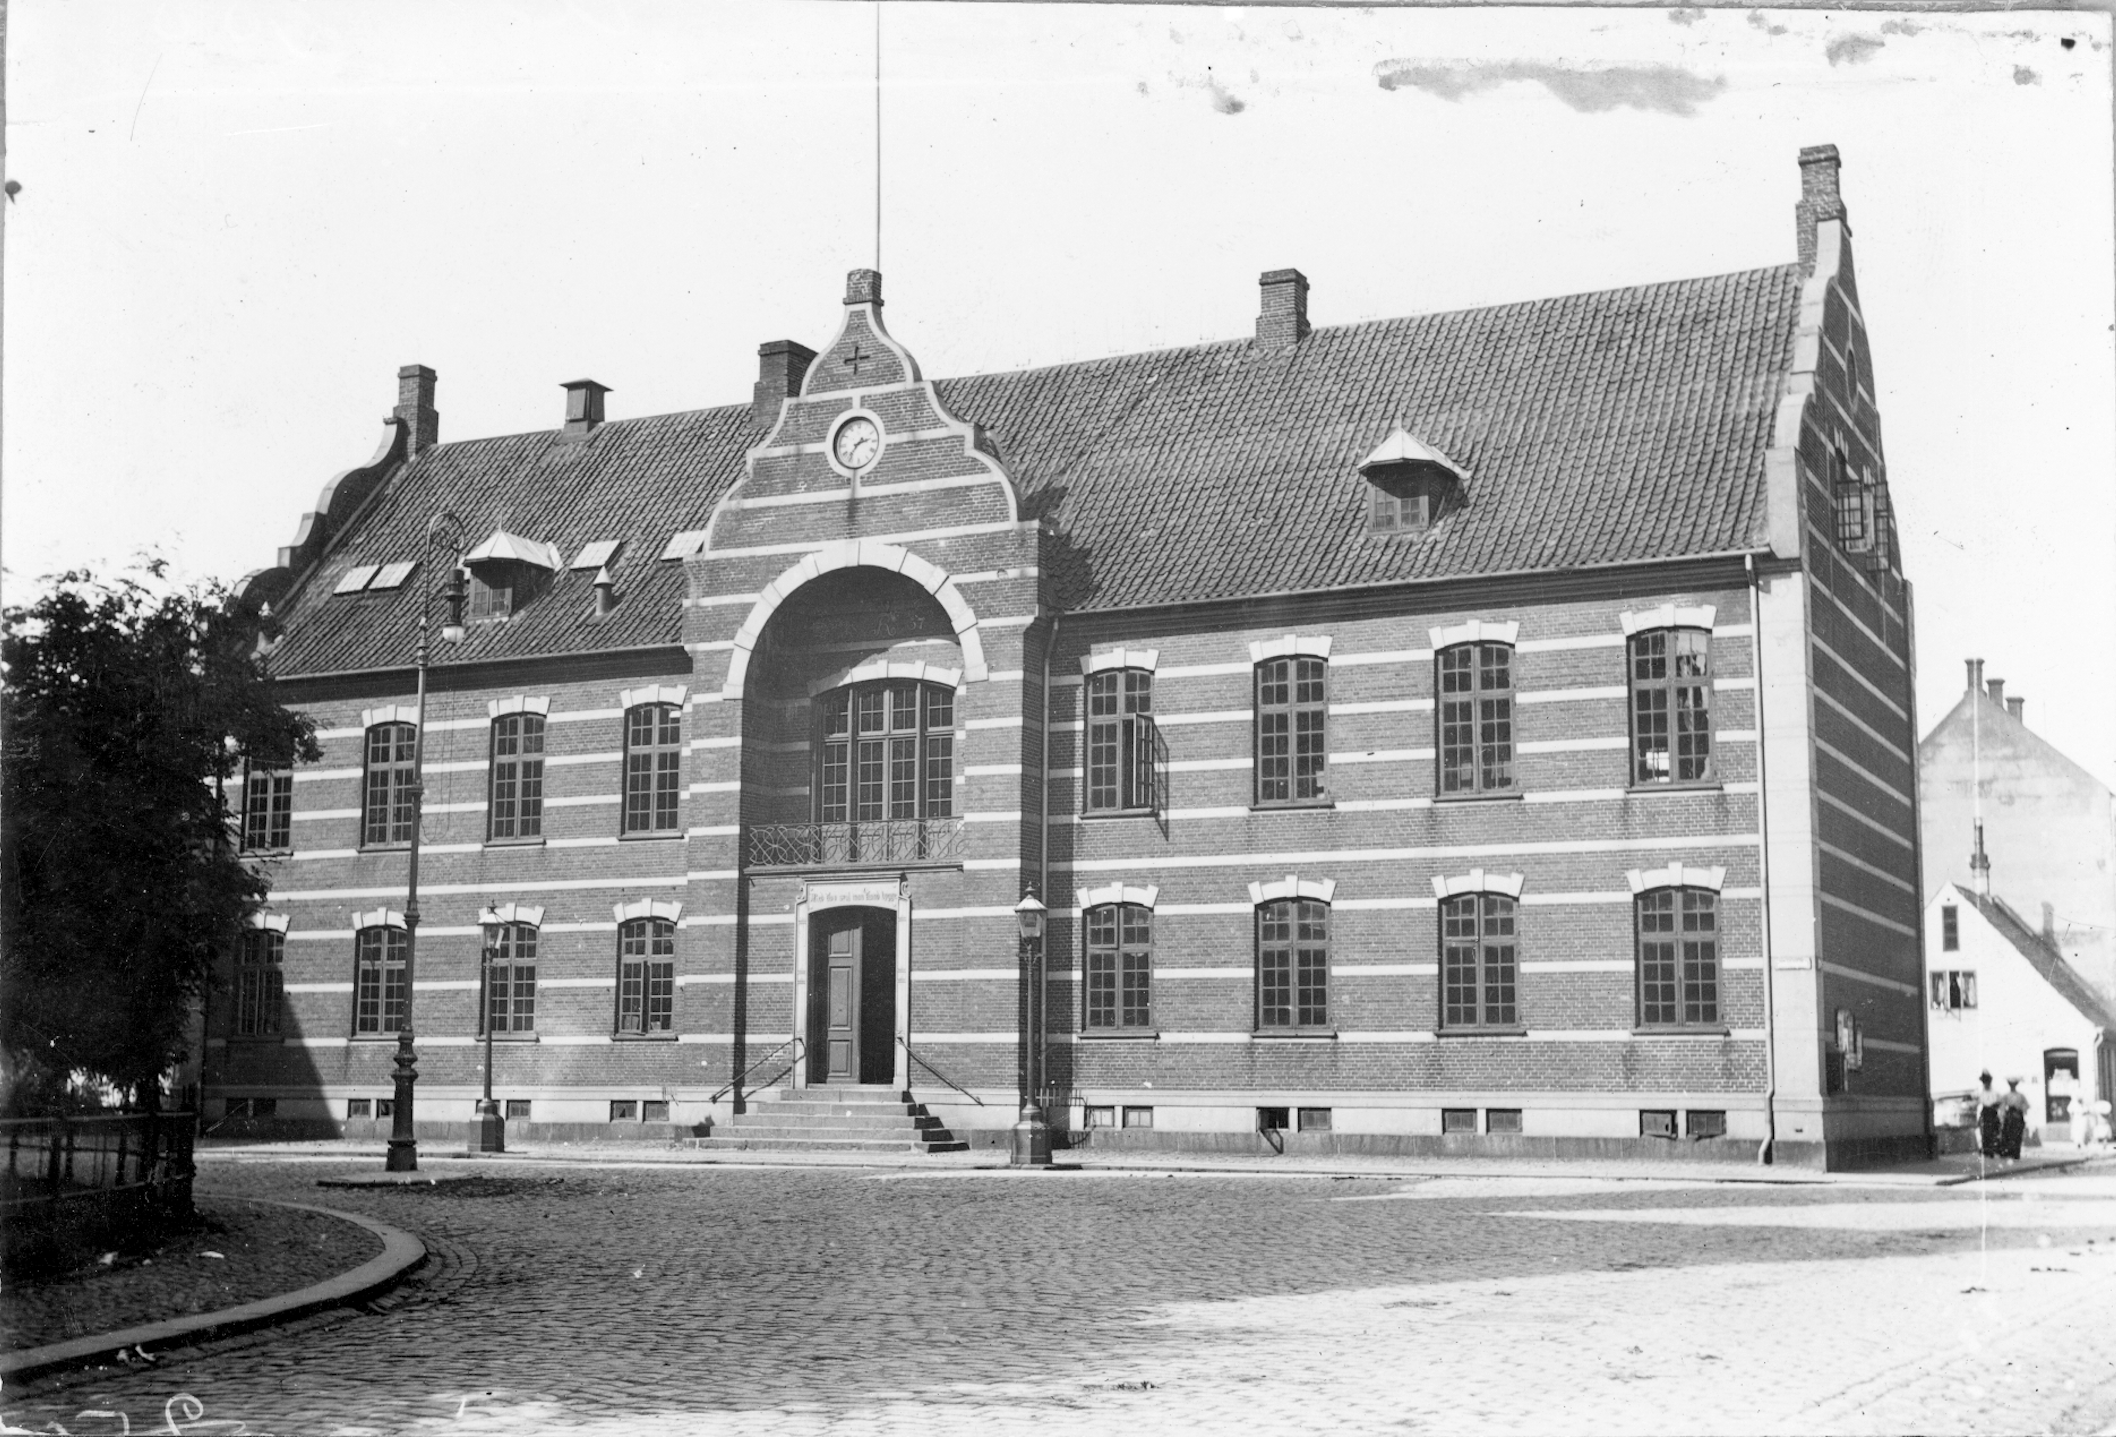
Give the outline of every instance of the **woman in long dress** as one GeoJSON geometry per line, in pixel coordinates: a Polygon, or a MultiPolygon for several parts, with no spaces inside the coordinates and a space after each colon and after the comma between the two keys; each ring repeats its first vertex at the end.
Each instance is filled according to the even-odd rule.
{"type": "Polygon", "coordinates": [[[1977,1095],[1980,1153],[1987,1159],[1998,1157],[2002,1132],[2001,1116],[2003,1107],[2003,1096],[1995,1090],[1990,1072],[1982,1072],[1980,1076],[1980,1088],[1977,1095]]]}
{"type": "Polygon", "coordinates": [[[2008,1092],[2004,1095],[2000,1156],[2012,1162],[2021,1158],[2029,1099],[2019,1091],[2019,1078],[2009,1078],[2008,1092]]]}

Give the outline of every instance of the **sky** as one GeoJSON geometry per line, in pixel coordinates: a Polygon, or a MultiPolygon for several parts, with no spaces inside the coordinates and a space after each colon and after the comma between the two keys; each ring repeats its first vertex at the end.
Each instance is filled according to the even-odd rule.
{"type": "Polygon", "coordinates": [[[1798,148],[1838,145],[1906,572],[1915,586],[1921,730],[1958,700],[1967,655],[2026,698],[2028,724],[2116,787],[2116,316],[2110,22],[2106,14],[900,4],[881,9],[880,253],[876,233],[876,7],[867,4],[381,3],[12,3],[7,14],[5,314],[0,324],[0,589],[19,603],[51,572],[161,553],[181,578],[230,580],[271,563],[331,475],[370,458],[405,362],[436,368],[443,440],[556,427],[565,379],[611,384],[612,419],[748,400],[761,341],[831,337],[846,269],[880,263],[893,331],[938,378],[1248,334],[1263,269],[1302,268],[1317,324],[1435,311],[1783,263],[1793,257],[1798,148]]]}

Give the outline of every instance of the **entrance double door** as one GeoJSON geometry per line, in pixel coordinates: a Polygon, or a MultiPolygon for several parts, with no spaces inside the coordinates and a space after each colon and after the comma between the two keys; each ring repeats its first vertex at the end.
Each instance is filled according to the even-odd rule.
{"type": "Polygon", "coordinates": [[[887,1084],[894,1078],[894,1043],[896,1028],[895,915],[885,909],[828,910],[811,920],[808,1034],[810,1084],[887,1084]]]}

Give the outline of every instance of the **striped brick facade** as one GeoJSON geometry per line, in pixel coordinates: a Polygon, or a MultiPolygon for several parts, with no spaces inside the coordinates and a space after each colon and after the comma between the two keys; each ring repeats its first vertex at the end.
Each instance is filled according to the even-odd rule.
{"type": "MultiPolygon", "coordinates": [[[[1285,585],[1230,540],[1225,563],[1258,575],[1248,590],[1110,603],[1079,595],[1111,551],[1063,507],[1064,479],[1014,410],[973,408],[981,381],[933,383],[882,323],[879,275],[854,273],[840,331],[734,463],[697,459],[693,507],[626,541],[618,603],[661,605],[671,622],[621,643],[606,626],[573,649],[440,657],[430,682],[415,1014],[422,1127],[459,1132],[477,1089],[478,914],[507,902],[538,920],[536,1029],[497,1040],[495,1092],[559,1131],[613,1132],[612,1103],[667,1104],[629,1131],[682,1131],[724,1117],[758,1083],[823,1081],[823,937],[865,922],[864,1080],[910,1091],[955,1129],[992,1141],[1013,1122],[1020,989],[1014,905],[1028,891],[1048,904],[1049,1076],[1056,1124],[1151,1111],[1151,1127],[1094,1128],[1092,1142],[1253,1146],[1261,1111],[1287,1110],[1286,1145],[1348,1149],[1751,1154],[1773,1135],[1779,1161],[1848,1162],[1925,1142],[1907,591],[1892,558],[1839,542],[1823,444],[1849,442],[1880,472],[1870,389],[1846,387],[1845,343],[1863,346],[1842,216],[1810,218],[1822,257],[1787,286],[1789,358],[1773,386],[1737,399],[1756,419],[1750,501],[1705,498],[1747,542],[1702,539],[1540,565],[1479,561],[1394,581],[1285,585]],[[823,852],[825,708],[850,686],[894,683],[944,695],[945,785],[921,796],[915,850],[823,852]],[[1629,637],[1678,627],[1709,644],[1710,769],[1693,783],[1635,782],[1629,637]],[[1514,782],[1497,796],[1451,796],[1439,784],[1438,650],[1480,633],[1512,645],[1514,782]],[[1667,887],[1711,894],[1717,921],[1717,1012],[1678,1031],[1641,1024],[1637,904],[1667,887]],[[1456,1032],[1441,1014],[1441,895],[1502,891],[1514,901],[1517,1019],[1502,1031],[1456,1032]],[[1138,812],[1091,814],[1084,789],[1087,672],[1114,664],[1150,674],[1157,792],[1138,812]],[[1322,791],[1306,804],[1258,802],[1257,664],[1289,649],[1322,663],[1322,791]],[[1257,911],[1281,891],[1327,902],[1327,1020],[1290,1033],[1261,1020],[1257,911]],[[1151,1021],[1115,1035],[1088,1029],[1082,906],[1115,899],[1151,909],[1151,1021]],[[625,711],[637,702],[676,703],[682,722],[681,822],[665,836],[624,834],[625,711]],[[542,841],[487,841],[492,715],[541,705],[547,718],[542,841]],[[619,923],[649,911],[676,922],[673,1017],[665,1033],[618,1032],[619,923]],[[877,436],[869,461],[839,440],[853,420],[877,436]],[[1647,1137],[1662,1113],[1696,1142],[1647,1137]]],[[[351,1102],[389,1097],[392,1040],[352,1034],[355,927],[402,905],[406,854],[359,845],[364,733],[384,710],[410,710],[413,678],[400,660],[327,662],[318,624],[348,633],[398,600],[328,597],[355,548],[386,523],[350,505],[256,590],[288,616],[286,697],[317,718],[326,757],[296,774],[292,852],[264,858],[285,925],[283,1031],[256,1039],[212,1023],[208,1101],[271,1098],[279,1118],[343,1125],[351,1102]]],[[[1468,518],[1440,520],[1430,544],[1375,539],[1374,562],[1429,554],[1471,527],[1500,458],[1467,465],[1468,518]]],[[[381,455],[374,504],[410,508],[419,459],[381,455]]],[[[1362,420],[1327,482],[1359,502],[1350,466],[1389,432],[1362,420]]],[[[1295,364],[1330,335],[1286,331],[1270,362],[1295,364]]],[[[538,603],[579,605],[585,588],[561,573],[538,603]]]]}

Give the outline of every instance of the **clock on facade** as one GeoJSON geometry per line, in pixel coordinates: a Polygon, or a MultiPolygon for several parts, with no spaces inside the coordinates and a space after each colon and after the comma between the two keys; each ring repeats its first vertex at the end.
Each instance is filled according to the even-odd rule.
{"type": "Polygon", "coordinates": [[[839,464],[849,470],[862,470],[873,463],[879,452],[881,437],[877,425],[870,418],[855,416],[841,425],[833,438],[833,452],[839,464]]]}

